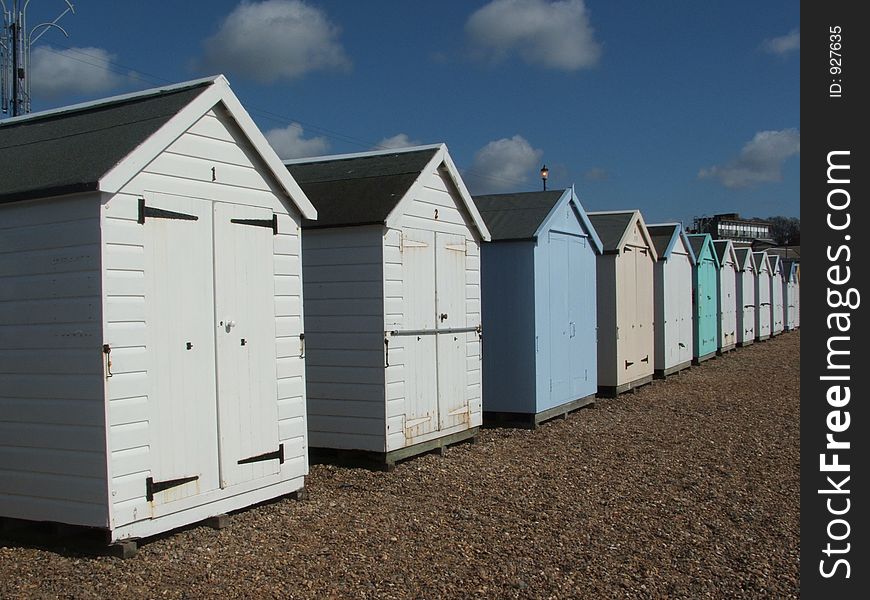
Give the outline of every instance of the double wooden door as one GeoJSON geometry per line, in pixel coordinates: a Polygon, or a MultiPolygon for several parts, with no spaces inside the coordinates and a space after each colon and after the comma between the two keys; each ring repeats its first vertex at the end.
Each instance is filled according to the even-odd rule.
{"type": "Polygon", "coordinates": [[[147,497],[157,507],[166,506],[165,512],[183,508],[184,499],[278,473],[284,456],[278,444],[273,239],[276,221],[270,209],[154,193],[140,203],[140,223],[145,227],[146,335],[149,359],[150,411],[149,423],[151,476],[147,479],[147,497]]]}

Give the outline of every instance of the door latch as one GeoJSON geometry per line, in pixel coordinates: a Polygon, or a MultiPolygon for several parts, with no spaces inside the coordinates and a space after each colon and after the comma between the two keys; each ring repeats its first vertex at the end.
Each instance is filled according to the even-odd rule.
{"type": "Polygon", "coordinates": [[[193,346],[192,342],[186,342],[186,348],[187,350],[191,350],[193,347],[193,346]]]}
{"type": "Polygon", "coordinates": [[[448,314],[446,313],[441,313],[439,317],[441,322],[445,321],[448,317],[448,314]]]}

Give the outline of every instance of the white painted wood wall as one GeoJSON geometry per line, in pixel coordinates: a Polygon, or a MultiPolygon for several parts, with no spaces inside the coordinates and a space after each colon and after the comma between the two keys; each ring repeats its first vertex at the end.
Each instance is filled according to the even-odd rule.
{"type": "Polygon", "coordinates": [[[668,260],[658,260],[655,265],[655,298],[656,320],[654,327],[655,331],[655,369],[660,372],[691,361],[693,356],[693,338],[692,263],[681,234],[668,260]]]}
{"type": "MultiPolygon", "coordinates": [[[[756,275],[754,266],[748,266],[737,273],[737,343],[744,345],[752,344],[755,340],[756,322],[756,304],[755,291],[756,275]]],[[[754,265],[754,259],[750,257],[748,262],[754,265]]]]}
{"type": "Polygon", "coordinates": [[[279,191],[231,118],[218,109],[209,112],[124,186],[118,194],[17,203],[0,207],[0,228],[15,229],[15,235],[0,235],[0,276],[19,283],[0,287],[0,350],[4,372],[0,376],[0,466],[19,464],[31,474],[3,473],[0,477],[0,515],[110,528],[115,539],[150,535],[297,490],[307,472],[304,360],[301,356],[302,304],[299,214],[281,203],[279,191]],[[154,198],[156,194],[262,207],[278,213],[278,232],[273,241],[276,364],[275,428],[286,459],[277,473],[206,494],[194,494],[164,510],[145,499],[145,481],[153,466],[152,445],[159,435],[151,426],[158,421],[151,395],[155,383],[148,375],[156,357],[148,348],[149,329],[160,325],[149,321],[146,260],[148,242],[144,227],[137,222],[139,198],[154,198]],[[111,345],[112,377],[106,379],[103,343],[111,345]],[[29,316],[15,309],[21,302],[41,306],[29,316]]]}
{"type": "Polygon", "coordinates": [[[464,273],[457,283],[463,288],[465,309],[452,326],[476,326],[480,324],[480,269],[479,240],[464,213],[450,178],[437,169],[423,174],[397,208],[402,214],[396,228],[369,226],[306,230],[303,242],[308,351],[307,362],[311,446],[318,447],[388,452],[482,424],[480,343],[476,333],[461,334],[466,349],[463,364],[453,367],[454,379],[462,377],[467,410],[422,432],[413,424],[416,394],[424,394],[435,381],[410,384],[409,359],[404,336],[392,336],[389,332],[408,328],[413,318],[409,313],[408,290],[434,290],[434,280],[406,281],[404,272],[417,273],[407,262],[406,249],[425,238],[434,240],[441,234],[455,236],[464,246],[464,273]]]}
{"type": "Polygon", "coordinates": [[[109,520],[102,354],[100,217],[98,197],[93,193],[72,197],[38,200],[0,205],[0,516],[40,520],[56,515],[67,523],[106,527],[109,520]]]}

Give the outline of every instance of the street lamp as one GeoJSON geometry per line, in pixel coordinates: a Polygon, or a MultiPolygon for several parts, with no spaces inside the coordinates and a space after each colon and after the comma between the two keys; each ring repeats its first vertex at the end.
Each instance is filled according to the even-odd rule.
{"type": "Polygon", "coordinates": [[[547,182],[549,171],[545,164],[543,165],[540,171],[543,185],[543,191],[546,191],[547,187],[547,182]]]}

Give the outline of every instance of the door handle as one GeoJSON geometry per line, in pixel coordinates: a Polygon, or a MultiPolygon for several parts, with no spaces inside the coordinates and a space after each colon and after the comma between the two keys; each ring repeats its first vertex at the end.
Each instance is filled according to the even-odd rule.
{"type": "Polygon", "coordinates": [[[448,317],[448,314],[446,313],[441,313],[439,317],[441,322],[445,321],[448,317]]]}

